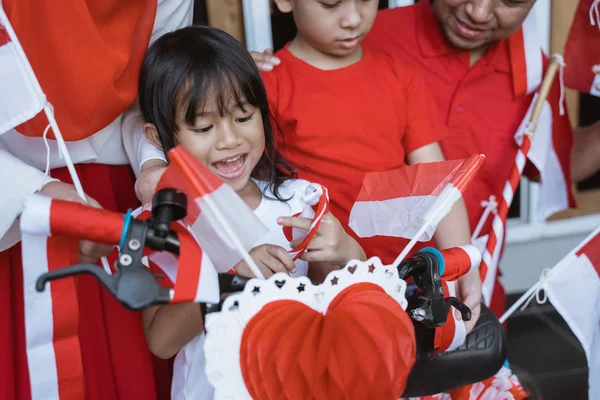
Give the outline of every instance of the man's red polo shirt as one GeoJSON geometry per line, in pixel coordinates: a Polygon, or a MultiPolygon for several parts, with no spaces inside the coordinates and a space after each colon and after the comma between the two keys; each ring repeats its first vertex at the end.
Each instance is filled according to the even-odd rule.
{"type": "MultiPolygon", "coordinates": [[[[418,5],[379,11],[372,30],[365,40],[368,46],[387,51],[415,65],[431,88],[438,107],[450,134],[440,142],[446,158],[451,159],[465,158],[473,154],[482,153],[486,155],[486,159],[479,173],[464,195],[468,210],[471,228],[474,229],[483,212],[481,202],[493,195],[501,197],[504,185],[509,175],[518,147],[514,140],[514,135],[521,123],[533,99],[533,95],[516,97],[513,88],[513,77],[508,40],[503,40],[493,44],[482,58],[471,68],[469,52],[455,49],[447,42],[431,9],[429,1],[421,1],[418,5]]],[[[553,111],[554,146],[569,188],[571,184],[570,155],[572,147],[572,130],[567,115],[559,116],[560,85],[554,84],[548,99],[553,111]]],[[[486,234],[491,227],[491,217],[481,233],[486,234]]],[[[572,194],[570,194],[570,204],[574,205],[572,194]]]]}

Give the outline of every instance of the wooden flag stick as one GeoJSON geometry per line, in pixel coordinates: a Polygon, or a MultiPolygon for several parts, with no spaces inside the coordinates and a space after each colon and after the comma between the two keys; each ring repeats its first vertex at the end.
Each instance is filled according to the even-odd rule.
{"type": "Polygon", "coordinates": [[[558,55],[553,55],[544,77],[537,95],[537,99],[530,119],[528,128],[526,133],[531,137],[534,135],[544,104],[547,99],[550,90],[554,81],[555,76],[561,66],[561,57],[558,55]]]}

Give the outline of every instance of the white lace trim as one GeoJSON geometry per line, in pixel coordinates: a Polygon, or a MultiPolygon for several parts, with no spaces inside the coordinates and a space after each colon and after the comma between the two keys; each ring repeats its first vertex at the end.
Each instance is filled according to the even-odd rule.
{"type": "Polygon", "coordinates": [[[232,295],[225,300],[221,312],[207,314],[206,322],[207,335],[205,343],[206,371],[209,381],[215,388],[215,399],[232,400],[251,399],[242,377],[239,359],[240,346],[243,331],[248,322],[267,304],[281,300],[292,300],[300,302],[319,312],[325,314],[331,301],[341,292],[349,286],[359,283],[368,282],[379,286],[405,310],[408,302],[405,297],[406,282],[399,278],[397,270],[383,266],[379,258],[375,257],[363,262],[355,260],[349,262],[343,269],[331,272],[321,285],[313,285],[307,277],[293,278],[285,274],[279,273],[266,280],[252,279],[241,293],[232,295]]]}

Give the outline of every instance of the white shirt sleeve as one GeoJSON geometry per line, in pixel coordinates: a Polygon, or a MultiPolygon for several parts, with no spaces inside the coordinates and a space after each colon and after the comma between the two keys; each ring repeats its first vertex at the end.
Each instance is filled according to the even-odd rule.
{"type": "Polygon", "coordinates": [[[157,148],[146,139],[143,132],[144,120],[137,99],[133,106],[124,113],[121,126],[123,143],[126,153],[136,177],[139,176],[141,167],[145,162],[154,159],[159,159],[166,162],[166,158],[163,151],[157,148]]]}
{"type": "Polygon", "coordinates": [[[23,200],[40,189],[47,183],[56,179],[44,176],[44,172],[27,164],[7,151],[0,141],[0,187],[6,188],[0,197],[0,251],[5,249],[11,246],[19,240],[19,234],[18,227],[12,225],[17,223],[17,218],[22,211],[23,200]]]}
{"type": "MultiPolygon", "coordinates": [[[[147,140],[143,134],[143,127],[144,123],[141,111],[137,100],[132,107],[123,114],[122,133],[124,147],[135,174],[138,177],[141,167],[145,162],[154,159],[160,159],[166,162],[166,158],[162,150],[158,149],[147,140]]],[[[193,16],[193,0],[159,0],[157,10],[154,26],[150,41],[152,43],[161,36],[169,32],[191,25],[193,16]]]]}
{"type": "Polygon", "coordinates": [[[154,26],[150,41],[150,45],[158,38],[166,33],[192,25],[193,17],[193,12],[194,0],[158,0],[157,12],[154,26]]]}

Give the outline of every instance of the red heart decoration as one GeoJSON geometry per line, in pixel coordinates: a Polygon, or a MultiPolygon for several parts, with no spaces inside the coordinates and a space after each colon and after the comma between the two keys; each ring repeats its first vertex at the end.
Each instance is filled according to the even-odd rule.
{"type": "Polygon", "coordinates": [[[269,303],[249,321],[243,332],[240,351],[240,364],[244,380],[249,393],[254,400],[283,399],[297,400],[316,399],[398,399],[405,389],[407,378],[416,358],[416,342],[413,326],[407,314],[396,301],[379,286],[369,283],[359,283],[345,289],[332,301],[325,316],[300,302],[285,300],[269,303]]]}

